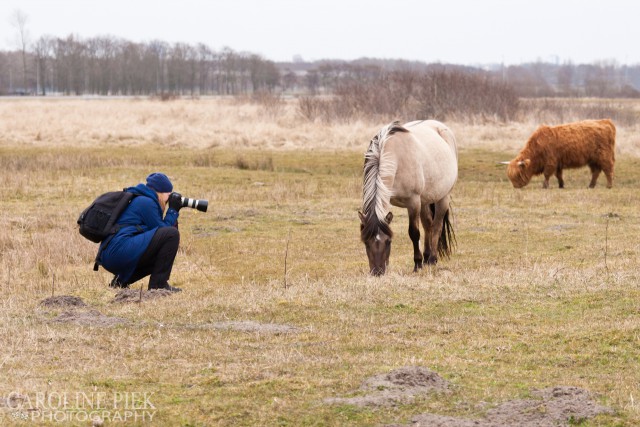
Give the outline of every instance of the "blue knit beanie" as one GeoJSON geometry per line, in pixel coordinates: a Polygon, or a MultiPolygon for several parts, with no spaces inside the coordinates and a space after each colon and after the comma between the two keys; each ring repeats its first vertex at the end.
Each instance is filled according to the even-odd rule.
{"type": "Polygon", "coordinates": [[[151,173],[147,178],[146,185],[154,190],[159,193],[167,193],[172,192],[173,186],[169,179],[165,174],[161,173],[151,173]]]}

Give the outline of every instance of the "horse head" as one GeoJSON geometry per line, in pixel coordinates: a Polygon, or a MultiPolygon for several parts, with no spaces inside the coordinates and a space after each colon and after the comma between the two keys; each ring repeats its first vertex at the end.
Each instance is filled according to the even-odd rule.
{"type": "Polygon", "coordinates": [[[370,273],[375,276],[380,276],[385,274],[389,261],[393,234],[389,226],[394,215],[390,212],[385,216],[385,221],[379,221],[375,215],[364,215],[362,212],[358,212],[361,223],[361,239],[365,246],[370,268],[370,273]]]}

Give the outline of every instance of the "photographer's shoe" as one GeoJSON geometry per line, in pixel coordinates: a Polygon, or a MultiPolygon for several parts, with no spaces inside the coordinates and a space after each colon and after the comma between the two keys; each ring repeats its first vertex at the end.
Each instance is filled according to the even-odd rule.
{"type": "Polygon", "coordinates": [[[175,293],[180,292],[183,290],[181,288],[175,287],[172,286],[167,283],[163,286],[162,286],[154,288],[149,288],[149,290],[157,289],[160,290],[166,290],[175,293]]]}
{"type": "Polygon", "coordinates": [[[119,276],[115,275],[109,285],[110,287],[115,288],[128,288],[129,286],[129,285],[121,283],[119,280],[119,276]]]}

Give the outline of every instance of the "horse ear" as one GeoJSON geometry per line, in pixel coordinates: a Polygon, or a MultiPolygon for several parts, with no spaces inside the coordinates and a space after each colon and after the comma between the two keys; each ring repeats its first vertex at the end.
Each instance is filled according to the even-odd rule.
{"type": "Polygon", "coordinates": [[[358,214],[362,225],[366,224],[365,223],[365,217],[363,213],[359,211],[358,210],[358,214]]]}
{"type": "Polygon", "coordinates": [[[385,218],[387,223],[390,224],[393,218],[393,216],[392,212],[389,212],[386,216],[385,218]]]}

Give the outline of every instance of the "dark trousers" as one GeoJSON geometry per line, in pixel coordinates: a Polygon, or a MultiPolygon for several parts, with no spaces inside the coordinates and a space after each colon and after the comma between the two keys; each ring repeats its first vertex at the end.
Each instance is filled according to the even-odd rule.
{"type": "Polygon", "coordinates": [[[134,272],[128,282],[130,284],[150,275],[148,289],[157,289],[167,286],[168,282],[176,255],[178,250],[180,237],[178,229],[174,227],[160,227],[155,233],[149,245],[139,261],[134,272]]]}

